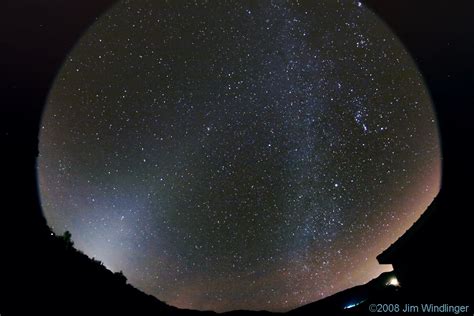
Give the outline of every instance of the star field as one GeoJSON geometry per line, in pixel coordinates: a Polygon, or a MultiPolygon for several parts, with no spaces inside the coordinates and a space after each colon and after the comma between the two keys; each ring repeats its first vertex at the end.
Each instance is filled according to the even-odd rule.
{"type": "Polygon", "coordinates": [[[389,29],[359,2],[326,0],[314,2],[298,1],[123,1],[112,8],[87,31],[65,61],[48,98],[40,136],[39,179],[44,215],[55,232],[71,231],[76,246],[114,271],[122,270],[131,284],[177,307],[222,311],[244,309],[288,310],[369,280],[388,268],[377,265],[375,256],[403,233],[416,220],[439,189],[440,159],[437,129],[431,101],[413,61],[389,29]]]}

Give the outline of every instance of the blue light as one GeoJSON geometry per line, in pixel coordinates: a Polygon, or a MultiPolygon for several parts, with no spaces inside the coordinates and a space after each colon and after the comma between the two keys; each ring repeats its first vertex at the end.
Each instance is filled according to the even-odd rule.
{"type": "Polygon", "coordinates": [[[366,301],[364,300],[358,302],[352,303],[354,302],[347,304],[345,307],[344,305],[344,309],[350,309],[355,307],[359,305],[364,302],[366,301]]]}

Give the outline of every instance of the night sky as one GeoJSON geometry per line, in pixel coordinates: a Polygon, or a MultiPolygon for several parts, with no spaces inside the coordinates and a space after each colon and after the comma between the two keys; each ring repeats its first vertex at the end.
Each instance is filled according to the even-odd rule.
{"type": "Polygon", "coordinates": [[[95,22],[68,56],[49,94],[41,128],[38,169],[43,210],[48,223],[58,235],[69,229],[77,248],[103,262],[112,271],[123,271],[131,284],[177,307],[223,311],[238,309],[260,309],[284,311],[365,282],[391,267],[378,266],[375,256],[398,238],[420,215],[440,188],[440,153],[436,122],[428,93],[413,61],[389,29],[361,3],[352,1],[233,1],[122,1],[95,22]]]}

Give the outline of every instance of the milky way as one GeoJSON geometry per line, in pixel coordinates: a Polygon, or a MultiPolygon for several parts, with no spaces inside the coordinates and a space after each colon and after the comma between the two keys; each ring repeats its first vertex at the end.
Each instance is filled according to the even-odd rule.
{"type": "Polygon", "coordinates": [[[330,0],[302,2],[235,1],[204,2],[152,1],[120,2],[94,23],[67,57],[50,93],[42,122],[38,168],[41,195],[45,218],[57,234],[69,230],[77,247],[115,272],[122,270],[131,284],[174,306],[221,311],[236,309],[264,309],[282,312],[369,280],[390,267],[378,266],[374,257],[398,237],[416,220],[440,187],[440,156],[436,123],[429,96],[414,63],[389,29],[359,2],[330,0]]]}

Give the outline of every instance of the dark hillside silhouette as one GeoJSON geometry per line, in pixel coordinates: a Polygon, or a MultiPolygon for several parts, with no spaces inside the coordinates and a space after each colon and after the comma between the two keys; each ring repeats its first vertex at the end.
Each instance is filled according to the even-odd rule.
{"type": "MultiPolygon", "coordinates": [[[[27,284],[18,284],[18,291],[23,295],[17,295],[19,292],[11,292],[6,297],[13,301],[18,300],[13,310],[4,310],[13,314],[26,314],[29,309],[47,311],[52,314],[73,315],[71,314],[86,315],[98,313],[109,314],[138,314],[143,315],[168,314],[176,314],[179,309],[167,305],[151,296],[147,295],[126,283],[126,278],[121,272],[113,273],[98,261],[90,258],[73,247],[70,232],[62,236],[57,236],[51,233],[36,242],[36,246],[44,245],[36,251],[32,249],[23,248],[33,255],[37,253],[38,257],[36,260],[31,256],[30,268],[24,267],[22,279],[27,284]],[[21,302],[26,298],[27,304],[21,302]]],[[[185,311],[179,311],[179,314],[189,314],[185,311]]],[[[193,314],[205,314],[207,313],[193,312],[193,314]]]]}

